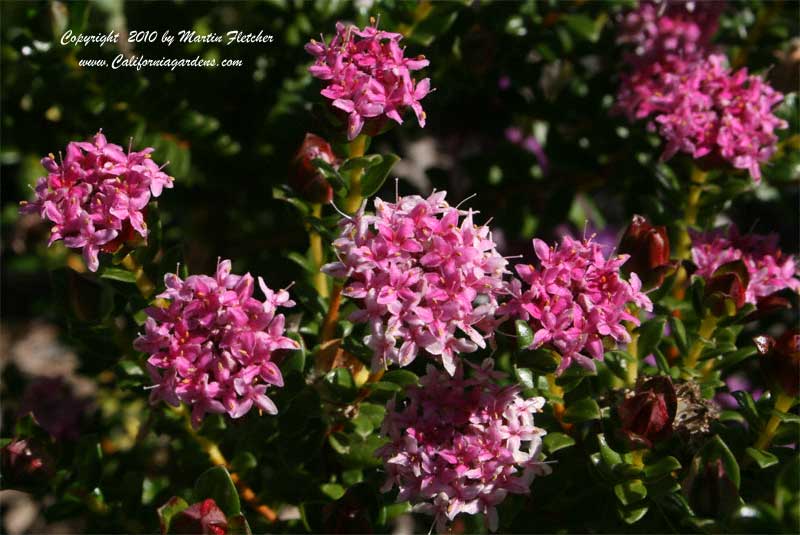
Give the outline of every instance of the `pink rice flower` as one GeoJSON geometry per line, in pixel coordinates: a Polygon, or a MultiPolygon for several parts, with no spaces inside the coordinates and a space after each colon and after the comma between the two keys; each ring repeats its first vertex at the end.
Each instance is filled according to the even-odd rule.
{"type": "Polygon", "coordinates": [[[494,532],[498,527],[497,507],[508,494],[527,494],[535,476],[550,474],[550,467],[540,461],[542,441],[545,431],[534,426],[533,414],[541,410],[546,400],[540,397],[523,399],[518,385],[503,387],[494,382],[505,374],[493,371],[491,359],[486,359],[480,367],[469,364],[475,369],[471,378],[464,379],[463,367],[459,366],[452,377],[430,365],[418,385],[409,386],[404,394],[407,400],[399,403],[394,399],[389,402],[381,432],[391,441],[375,452],[383,460],[388,477],[381,491],[386,492],[396,485],[399,490],[397,502],[409,500],[416,511],[434,515],[439,532],[446,533],[446,523],[461,513],[485,515],[488,527],[494,532]]]}
{"type": "Polygon", "coordinates": [[[231,261],[219,261],[215,276],[193,275],[183,280],[173,273],[165,276],[166,289],[159,297],[168,303],[146,309],[149,317],[145,324],[145,332],[134,341],[134,348],[149,354],[148,369],[154,384],[150,402],[162,400],[174,406],[182,402],[192,406],[192,424],[198,427],[206,413],[226,413],[233,418],[242,417],[254,407],[270,414],[277,414],[277,407],[265,393],[269,386],[283,387],[283,376],[272,358],[278,350],[299,349],[299,344],[284,335],[285,316],[276,313],[278,307],[294,306],[286,290],[272,291],[260,277],[258,282],[266,298],[263,302],[253,297],[254,279],[249,273],[242,276],[231,274],[231,261]]]}
{"type": "Polygon", "coordinates": [[[788,123],[774,115],[773,108],[783,100],[783,95],[776,91],[758,75],[748,75],[746,67],[734,73],[726,66],[725,56],[712,55],[705,60],[696,62],[684,73],[666,75],[665,96],[652,99],[658,110],[654,122],[659,134],[666,140],[666,146],[662,158],[667,159],[679,151],[691,154],[694,159],[705,158],[710,162],[726,161],[735,168],[747,170],[756,183],[761,177],[760,165],[768,161],[775,152],[778,139],[775,130],[787,128],[788,123]]]}
{"type": "Polygon", "coordinates": [[[344,220],[341,234],[334,244],[339,261],[322,267],[324,272],[347,280],[342,294],[360,303],[360,308],[350,317],[352,321],[369,324],[370,333],[363,341],[373,350],[372,370],[384,369],[390,363],[406,366],[413,361],[421,350],[437,357],[451,375],[455,372],[458,354],[471,352],[484,345],[497,323],[495,316],[498,296],[503,292],[503,277],[508,263],[497,251],[488,226],[475,226],[472,212],[452,207],[445,201],[446,192],[435,192],[426,199],[419,196],[400,197],[394,204],[374,199],[375,215],[364,214],[366,202],[352,219],[344,220]]]}
{"type": "Polygon", "coordinates": [[[709,54],[711,49],[711,39],[717,30],[719,17],[725,3],[721,1],[687,2],[671,0],[664,2],[641,1],[637,8],[622,15],[619,21],[618,43],[631,46],[632,50],[624,55],[624,59],[631,68],[630,72],[623,75],[615,110],[626,114],[631,121],[645,117],[654,111],[650,101],[653,95],[664,94],[665,76],[671,73],[679,74],[685,71],[688,66],[709,54]]]}
{"type": "Polygon", "coordinates": [[[628,254],[606,258],[600,245],[590,239],[579,241],[565,235],[559,247],[549,247],[543,240],[533,239],[533,246],[540,263],[539,269],[532,265],[519,264],[515,267],[520,279],[512,279],[508,286],[512,298],[498,311],[529,322],[534,334],[531,348],[547,346],[556,350],[562,357],[558,370],[559,374],[574,361],[588,369],[595,370],[594,359],[602,360],[604,355],[604,339],[625,343],[630,342],[630,336],[622,321],[639,325],[639,318],[628,309],[632,305],[647,311],[652,310],[652,303],[641,290],[641,281],[635,273],[631,273],[629,282],[620,277],[620,267],[628,260],[628,254]]]}
{"type": "Polygon", "coordinates": [[[114,251],[124,239],[132,239],[134,231],[143,237],[147,236],[144,212],[151,197],[159,197],[164,187],[171,188],[173,179],[150,159],[151,147],[137,152],[124,152],[120,146],[108,143],[101,130],[90,142],[72,142],[68,144],[65,157],[59,164],[53,154],[40,160],[48,175],[39,179],[35,190],[35,200],[21,203],[21,213],[36,213],[53,224],[49,244],[62,239],[68,248],[81,249],[89,271],[96,271],[99,266],[98,254],[101,250],[114,251]]]}
{"type": "Polygon", "coordinates": [[[761,298],[787,288],[795,291],[800,291],[799,272],[796,257],[784,254],[778,247],[778,234],[763,235],[755,234],[740,234],[736,225],[731,225],[726,229],[719,229],[706,233],[692,233],[692,260],[698,268],[696,274],[708,280],[721,265],[738,260],[742,260],[750,274],[745,296],[746,302],[754,304],[761,298]]]}
{"type": "Polygon", "coordinates": [[[421,127],[425,126],[426,116],[419,101],[431,91],[430,80],[426,78],[418,82],[410,74],[425,67],[430,63],[422,56],[407,58],[399,44],[402,34],[377,30],[376,26],[369,26],[360,31],[357,27],[337,22],[335,35],[329,44],[312,40],[305,46],[306,51],[317,58],[308,71],[315,77],[329,83],[320,93],[332,101],[332,106],[348,114],[348,139],[353,140],[361,131],[366,120],[376,120],[383,117],[402,124],[402,114],[407,107],[413,110],[421,127]]]}

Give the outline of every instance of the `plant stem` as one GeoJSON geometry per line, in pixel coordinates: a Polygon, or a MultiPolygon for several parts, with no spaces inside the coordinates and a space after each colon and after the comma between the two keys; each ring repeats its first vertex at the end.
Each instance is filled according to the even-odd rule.
{"type": "MultiPolygon", "coordinates": [[[[353,213],[357,211],[361,204],[362,200],[362,193],[361,180],[364,169],[361,167],[357,167],[351,171],[350,179],[349,192],[344,204],[344,210],[348,213],[353,213]]],[[[349,145],[350,158],[354,158],[363,156],[366,148],[366,143],[368,138],[365,134],[361,134],[354,139],[349,145]]]]}
{"type": "Polygon", "coordinates": [[[628,353],[630,354],[631,358],[628,363],[627,370],[627,386],[631,387],[635,386],[638,376],[638,366],[639,362],[638,355],[638,343],[639,333],[635,332],[631,334],[631,340],[628,346],[628,353]]]}
{"type": "Polygon", "coordinates": [[[155,286],[145,272],[143,268],[133,257],[132,253],[125,256],[121,262],[121,265],[126,269],[134,274],[136,279],[136,284],[141,294],[145,299],[149,299],[155,290],[155,286]]]}
{"type": "MultiPolygon", "coordinates": [[[[308,231],[309,232],[310,254],[314,267],[313,283],[317,292],[321,297],[326,298],[329,296],[328,286],[326,276],[320,270],[324,262],[324,256],[321,237],[310,225],[308,231]]],[[[315,202],[312,206],[312,214],[316,219],[321,219],[322,205],[315,202]]]]}
{"type": "Polygon", "coordinates": [[[277,521],[277,514],[270,508],[259,501],[254,491],[243,481],[239,475],[232,471],[230,465],[216,443],[200,435],[192,426],[188,419],[189,414],[182,406],[180,410],[187,416],[187,428],[190,434],[209,458],[214,465],[225,467],[230,473],[231,480],[233,481],[242,499],[256,511],[261,516],[271,523],[277,521]]]}
{"type": "Polygon", "coordinates": [[[685,367],[693,369],[696,367],[698,359],[703,350],[704,344],[703,340],[708,339],[712,336],[717,326],[718,320],[714,315],[706,315],[704,319],[701,322],[698,334],[698,339],[694,342],[687,355],[685,362],[685,367]]]}
{"type": "Polygon", "coordinates": [[[335,282],[330,300],[329,307],[323,322],[320,332],[320,349],[316,361],[316,368],[324,373],[330,370],[339,348],[339,343],[332,343],[339,315],[339,310],[341,302],[341,294],[343,287],[340,282],[335,282]]]}
{"type": "MultiPolygon", "coordinates": [[[[676,253],[679,259],[683,260],[689,258],[691,243],[691,239],[688,232],[690,227],[696,225],[702,191],[702,187],[707,178],[707,172],[701,170],[695,167],[692,172],[691,180],[686,205],[684,217],[684,225],[682,226],[676,253]]],[[[684,271],[684,280],[685,278],[685,269],[684,271]]]]}
{"type": "MultiPolygon", "coordinates": [[[[761,432],[754,446],[756,449],[763,450],[768,448],[772,441],[776,433],[781,421],[777,415],[772,414],[767,424],[761,432]]],[[[787,413],[793,404],[794,398],[782,392],[777,395],[774,407],[775,410],[783,413],[787,413]]]]}

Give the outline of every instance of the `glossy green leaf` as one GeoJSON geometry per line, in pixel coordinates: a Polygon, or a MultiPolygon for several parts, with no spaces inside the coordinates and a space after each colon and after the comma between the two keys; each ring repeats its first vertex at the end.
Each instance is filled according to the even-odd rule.
{"type": "Polygon", "coordinates": [[[161,534],[166,535],[169,531],[172,518],[177,514],[189,507],[189,505],[182,497],[172,497],[163,505],[157,509],[157,513],[159,520],[161,534]]]}
{"type": "Polygon", "coordinates": [[[533,342],[533,332],[530,326],[526,321],[516,319],[515,324],[517,348],[521,350],[525,350],[531,346],[533,342]]]}
{"type": "Polygon", "coordinates": [[[778,463],[779,459],[773,454],[767,451],[750,447],[745,450],[749,457],[753,459],[758,465],[762,469],[772,466],[778,463]]]}
{"type": "Polygon", "coordinates": [[[630,505],[638,502],[644,499],[647,495],[647,489],[640,479],[634,479],[625,481],[614,486],[614,492],[620,502],[624,505],[630,505]]]}
{"type": "Polygon", "coordinates": [[[227,516],[234,515],[241,513],[241,507],[238,492],[233,482],[227,469],[221,466],[216,466],[209,469],[199,476],[195,484],[193,494],[193,501],[198,502],[209,498],[214,499],[217,505],[227,516]]]}
{"type": "Polygon", "coordinates": [[[688,350],[688,342],[685,327],[681,319],[675,316],[671,315],[668,318],[671,334],[675,340],[677,346],[681,354],[687,354],[688,350]]]}
{"type": "Polygon", "coordinates": [[[596,401],[590,398],[585,398],[573,401],[568,404],[563,416],[564,422],[578,423],[590,420],[599,419],[601,415],[599,406],[596,401]]]}
{"type": "Polygon", "coordinates": [[[400,160],[399,156],[390,153],[383,155],[381,162],[371,167],[367,170],[362,178],[362,196],[368,198],[376,194],[382,186],[395,163],[400,160]]]}
{"type": "Polygon", "coordinates": [[[126,283],[135,284],[136,282],[136,278],[135,274],[124,269],[109,267],[107,267],[100,270],[100,277],[104,279],[113,280],[126,283]]]}
{"type": "Polygon", "coordinates": [[[662,317],[656,317],[645,322],[638,328],[639,336],[637,351],[637,355],[640,360],[651,354],[661,340],[663,335],[666,318],[662,317]]]}
{"type": "Polygon", "coordinates": [[[555,432],[551,432],[546,435],[543,440],[544,451],[549,454],[552,454],[560,450],[575,445],[575,440],[571,437],[563,433],[555,432]]]}
{"type": "Polygon", "coordinates": [[[419,377],[414,373],[408,370],[402,369],[398,369],[396,370],[390,370],[384,374],[381,380],[385,382],[395,383],[396,384],[405,387],[409,385],[415,385],[419,383],[419,377]]]}
{"type": "Polygon", "coordinates": [[[655,462],[647,464],[644,468],[644,474],[647,479],[656,479],[669,474],[674,471],[680,470],[682,464],[674,457],[669,456],[661,458],[655,462]]]}

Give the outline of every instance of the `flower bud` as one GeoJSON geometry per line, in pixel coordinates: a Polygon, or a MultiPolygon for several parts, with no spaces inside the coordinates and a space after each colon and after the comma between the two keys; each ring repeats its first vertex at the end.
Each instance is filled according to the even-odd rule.
{"type": "Polygon", "coordinates": [[[641,279],[644,290],[661,286],[666,275],[673,271],[677,265],[670,261],[670,247],[667,232],[664,226],[652,226],[643,216],[634,215],[632,220],[621,240],[619,247],[619,253],[631,255],[621,269],[627,274],[634,273],[641,279]]]}
{"type": "Polygon", "coordinates": [[[214,500],[209,498],[201,502],[196,503],[190,506],[176,515],[173,519],[170,526],[170,531],[175,533],[184,534],[223,535],[227,533],[228,529],[228,525],[226,517],[223,511],[219,508],[214,500]]]}
{"type": "Polygon", "coordinates": [[[749,275],[746,265],[740,260],[724,264],[715,270],[711,277],[707,280],[704,291],[706,304],[715,316],[732,316],[746,304],[746,292],[749,281],[749,275]]]}
{"type": "Polygon", "coordinates": [[[754,341],[761,356],[759,360],[762,369],[772,389],[781,391],[791,397],[797,397],[800,389],[800,331],[789,329],[776,340],[766,335],[756,337],[754,341]]]}
{"type": "Polygon", "coordinates": [[[735,485],[728,475],[721,460],[717,458],[706,462],[704,466],[696,463],[683,485],[684,492],[692,509],[697,516],[707,518],[725,518],[733,511],[738,504],[738,492],[735,485]]]}
{"type": "Polygon", "coordinates": [[[307,133],[301,146],[292,161],[289,172],[289,184],[297,194],[309,202],[327,204],[333,200],[333,189],[331,185],[314,164],[312,160],[319,159],[335,167],[337,161],[330,144],[322,138],[314,134],[307,133]]]}
{"type": "Polygon", "coordinates": [[[677,399],[674,387],[670,379],[665,376],[656,376],[641,384],[633,394],[622,402],[618,409],[622,427],[622,431],[633,445],[640,446],[652,447],[653,443],[663,440],[670,436],[677,408],[677,399]]]}

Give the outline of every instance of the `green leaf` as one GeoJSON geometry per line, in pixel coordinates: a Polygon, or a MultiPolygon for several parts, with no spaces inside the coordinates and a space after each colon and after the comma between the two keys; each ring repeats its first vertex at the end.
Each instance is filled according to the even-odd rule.
{"type": "Polygon", "coordinates": [[[599,446],[600,459],[604,465],[610,469],[612,469],[623,462],[621,455],[611,448],[608,444],[605,437],[602,433],[597,435],[599,446]]]}
{"type": "Polygon", "coordinates": [[[600,14],[597,19],[593,19],[586,15],[580,14],[569,14],[562,17],[568,28],[574,33],[584,39],[594,43],[598,41],[603,27],[607,19],[606,14],[600,14]]]}
{"type": "Polygon", "coordinates": [[[667,456],[653,463],[649,464],[644,467],[644,475],[646,479],[651,480],[657,479],[669,474],[680,469],[681,468],[681,464],[675,457],[667,456]]]}
{"type": "Polygon", "coordinates": [[[251,529],[244,515],[242,514],[229,516],[227,519],[228,524],[227,533],[229,535],[252,535],[251,529]]]}
{"type": "Polygon", "coordinates": [[[157,509],[157,513],[160,525],[160,531],[162,535],[166,535],[170,530],[170,524],[173,517],[177,514],[189,507],[188,503],[181,497],[172,497],[163,505],[157,509]]]}
{"type": "Polygon", "coordinates": [[[339,172],[342,173],[356,169],[368,169],[377,165],[382,162],[382,156],[378,154],[372,154],[348,159],[340,165],[339,172]]]}
{"type": "Polygon", "coordinates": [[[323,159],[319,158],[315,158],[311,162],[319,171],[326,180],[328,180],[335,190],[347,190],[347,185],[345,181],[342,177],[339,171],[338,171],[331,165],[323,159]]]}
{"type": "Polygon", "coordinates": [[[531,327],[526,321],[520,320],[516,320],[515,325],[517,345],[518,349],[524,350],[530,347],[533,342],[533,333],[531,327]]]}
{"type": "Polygon", "coordinates": [[[764,422],[760,416],[756,405],[750,393],[746,391],[735,391],[732,394],[741,408],[741,413],[747,421],[752,429],[757,432],[763,428],[764,422]]]}
{"type": "Polygon", "coordinates": [[[728,477],[733,483],[738,491],[740,484],[740,469],[737,461],[726,444],[719,435],[715,435],[703,448],[701,452],[701,456],[704,462],[701,464],[706,465],[713,460],[720,459],[728,477]]]}
{"type": "Polygon", "coordinates": [[[635,523],[642,519],[648,511],[649,506],[636,506],[632,507],[618,507],[618,513],[619,515],[625,523],[630,525],[635,523]]]}
{"type": "Polygon", "coordinates": [[[371,167],[367,170],[362,178],[362,196],[366,198],[371,197],[379,191],[395,163],[400,160],[399,156],[390,153],[383,156],[380,163],[371,167]]]}
{"type": "Polygon", "coordinates": [[[539,349],[523,351],[517,355],[517,365],[524,368],[530,368],[541,374],[553,373],[558,368],[558,357],[553,351],[542,348],[539,349]]]}
{"type": "Polygon", "coordinates": [[[756,461],[759,467],[763,469],[777,464],[779,460],[775,455],[767,451],[758,449],[749,446],[745,451],[749,457],[756,461]]]}
{"type": "Polygon", "coordinates": [[[637,355],[639,360],[643,359],[653,352],[662,338],[666,320],[663,316],[659,316],[645,322],[638,328],[639,336],[637,355]]]}
{"type": "Polygon", "coordinates": [[[514,365],[514,374],[517,379],[525,388],[530,389],[534,388],[534,381],[533,374],[530,369],[524,368],[520,368],[514,365]]]}
{"type": "Polygon", "coordinates": [[[590,398],[583,398],[569,403],[563,416],[564,422],[577,423],[601,418],[600,409],[596,401],[590,398]]]}
{"type": "Polygon", "coordinates": [[[301,520],[304,527],[309,533],[321,533],[322,531],[323,507],[325,506],[325,502],[321,501],[309,501],[301,503],[299,508],[300,510],[301,520]]]}
{"type": "Polygon", "coordinates": [[[327,496],[334,500],[337,500],[342,497],[345,493],[345,489],[341,485],[334,483],[328,483],[320,485],[320,490],[327,496]]]}
{"type": "Polygon", "coordinates": [[[110,267],[106,267],[101,270],[100,274],[100,278],[119,281],[125,283],[136,284],[136,278],[135,274],[129,271],[122,269],[110,267]]]}
{"type": "Polygon", "coordinates": [[[633,479],[618,484],[614,486],[614,492],[620,502],[624,505],[631,505],[644,499],[647,495],[647,489],[640,479],[633,479]]]}
{"type": "Polygon", "coordinates": [[[342,400],[350,400],[354,398],[357,393],[357,389],[351,371],[346,368],[336,368],[325,375],[325,381],[332,393],[342,400]]]}
{"type": "Polygon", "coordinates": [[[681,354],[687,354],[688,350],[688,342],[685,327],[681,319],[675,316],[670,315],[668,320],[670,327],[671,333],[681,354]]]}
{"type": "MultiPolygon", "coordinates": [[[[784,466],[776,478],[775,487],[775,504],[779,511],[783,511],[785,506],[793,503],[797,504],[800,493],[800,454],[797,454],[784,466]]],[[[795,517],[799,514],[795,506],[794,511],[795,517]]]]}
{"type": "Polygon", "coordinates": [[[193,501],[198,502],[210,498],[214,500],[219,508],[224,512],[226,516],[236,515],[241,513],[241,507],[237,490],[233,482],[227,469],[222,466],[216,466],[209,469],[199,476],[195,484],[193,495],[193,501]]]}
{"type": "Polygon", "coordinates": [[[548,434],[544,437],[543,442],[545,453],[552,454],[560,450],[575,445],[575,440],[571,437],[563,433],[553,432],[548,434]]]}
{"type": "Polygon", "coordinates": [[[258,465],[258,461],[254,454],[248,451],[239,451],[233,458],[231,462],[231,469],[238,474],[243,475],[258,465]]]}
{"type": "Polygon", "coordinates": [[[714,368],[717,370],[723,370],[733,366],[757,353],[755,346],[747,346],[737,350],[725,353],[722,358],[714,363],[714,368]]]}
{"type": "Polygon", "coordinates": [[[99,481],[102,473],[102,465],[103,455],[101,446],[97,435],[93,434],[82,437],[78,444],[77,450],[78,454],[77,465],[77,472],[79,481],[86,487],[91,488],[95,487],[99,481]]]}
{"type": "Polygon", "coordinates": [[[381,381],[394,383],[404,387],[411,385],[415,385],[419,383],[419,377],[411,371],[402,369],[395,370],[392,370],[384,374],[381,381]]]}

